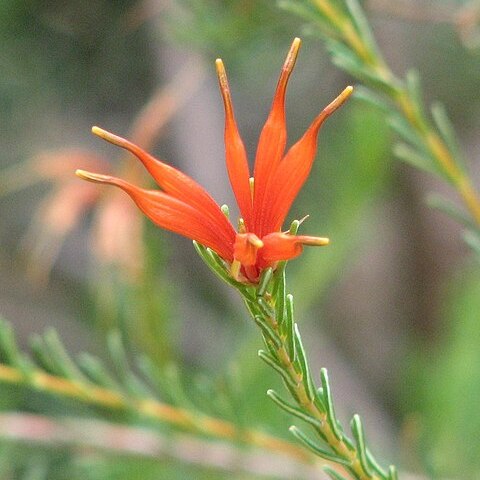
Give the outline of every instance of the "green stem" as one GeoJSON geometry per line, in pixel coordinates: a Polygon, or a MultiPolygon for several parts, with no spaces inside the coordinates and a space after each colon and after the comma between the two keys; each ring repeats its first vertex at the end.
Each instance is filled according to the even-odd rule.
{"type": "MultiPolygon", "coordinates": [[[[269,337],[264,336],[265,343],[271,352],[275,352],[278,361],[290,380],[288,383],[290,391],[300,409],[318,421],[317,432],[322,439],[327,443],[335,454],[344,460],[348,467],[344,467],[358,480],[383,480],[380,476],[366,471],[360,460],[358,452],[344,441],[343,436],[339,439],[329,422],[327,412],[322,410],[310,396],[304,381],[304,375],[298,366],[289,346],[289,334],[283,334],[278,321],[274,315],[267,315],[263,309],[262,319],[275,335],[276,340],[272,341],[269,337]]],[[[267,303],[271,310],[275,312],[276,296],[267,294],[261,297],[267,303]]],[[[247,301],[248,308],[253,318],[262,311],[247,301]]]]}

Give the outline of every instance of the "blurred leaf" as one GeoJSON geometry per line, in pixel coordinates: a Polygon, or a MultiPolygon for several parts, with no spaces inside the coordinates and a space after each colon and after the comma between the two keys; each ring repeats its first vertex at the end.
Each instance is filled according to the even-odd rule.
{"type": "Polygon", "coordinates": [[[458,278],[446,301],[448,308],[442,337],[438,343],[430,349],[419,349],[415,356],[416,360],[411,369],[417,375],[416,390],[407,392],[411,410],[420,408],[423,421],[424,439],[427,461],[438,476],[461,478],[479,478],[480,474],[480,420],[478,404],[480,393],[480,283],[477,270],[465,271],[458,278]],[[415,404],[416,395],[422,400],[422,404],[415,404]]]}
{"type": "Polygon", "coordinates": [[[433,173],[435,169],[435,165],[431,158],[422,154],[418,151],[403,143],[400,143],[395,145],[393,152],[396,157],[405,162],[418,169],[426,172],[433,173]]]}
{"type": "Polygon", "coordinates": [[[432,193],[427,196],[427,203],[430,207],[435,208],[442,211],[459,222],[461,224],[471,229],[475,229],[476,228],[469,216],[450,200],[447,199],[438,194],[432,193]]]}
{"type": "Polygon", "coordinates": [[[458,142],[454,127],[449,117],[444,105],[439,102],[435,102],[431,108],[432,116],[441,135],[445,143],[458,161],[460,166],[465,170],[465,161],[458,142]]]}

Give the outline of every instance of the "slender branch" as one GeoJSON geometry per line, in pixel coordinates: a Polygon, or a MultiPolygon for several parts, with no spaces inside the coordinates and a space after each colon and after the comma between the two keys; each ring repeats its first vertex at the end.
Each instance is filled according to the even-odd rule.
{"type": "MultiPolygon", "coordinates": [[[[289,379],[289,388],[299,407],[311,418],[317,420],[315,428],[323,440],[339,458],[344,460],[345,469],[353,474],[355,479],[364,480],[383,480],[380,476],[374,473],[367,472],[359,457],[359,452],[349,444],[346,443],[344,437],[336,433],[329,421],[327,412],[317,403],[308,390],[306,384],[306,372],[300,368],[290,345],[289,335],[282,332],[280,324],[275,315],[263,315],[263,319],[271,329],[273,338],[264,338],[271,352],[275,354],[277,360],[289,379]]],[[[276,296],[267,295],[264,298],[272,313],[275,312],[275,304],[279,301],[276,296]]],[[[249,304],[249,309],[254,315],[260,313],[253,304],[249,304]]]]}
{"type": "MultiPolygon", "coordinates": [[[[280,360],[289,373],[291,379],[296,385],[295,390],[299,404],[315,418],[319,420],[319,427],[317,427],[328,444],[334,451],[337,454],[346,460],[352,466],[348,467],[356,474],[359,479],[366,480],[381,480],[377,475],[370,476],[366,475],[360,462],[356,451],[352,451],[342,440],[337,438],[330,425],[327,418],[327,414],[319,409],[317,405],[310,399],[306,390],[301,374],[296,371],[291,358],[287,351],[287,345],[283,344],[276,350],[280,360]]],[[[278,333],[278,327],[272,319],[270,319],[271,325],[278,333]]]]}
{"type": "Polygon", "coordinates": [[[166,457],[192,465],[219,469],[227,472],[238,471],[239,467],[243,472],[253,475],[289,479],[293,477],[311,480],[319,477],[316,469],[282,454],[261,452],[247,452],[223,442],[206,441],[191,435],[181,434],[171,434],[167,436],[141,428],[114,424],[103,421],[71,418],[50,418],[45,416],[13,412],[0,413],[0,438],[4,441],[13,441],[56,448],[74,446],[79,454],[99,451],[127,456],[138,456],[155,460],[162,460],[166,457]]]}
{"type": "MultiPolygon", "coordinates": [[[[326,369],[321,370],[321,389],[315,386],[299,331],[293,317],[293,296],[286,295],[285,262],[279,262],[274,272],[272,268],[264,269],[256,285],[235,283],[229,277],[229,266],[213,251],[196,243],[195,246],[201,258],[222,280],[237,289],[244,301],[250,315],[262,333],[266,351],[260,350],[259,357],[280,375],[295,404],[291,404],[284,400],[272,389],[266,393],[275,403],[288,413],[300,419],[313,428],[319,437],[320,445],[310,439],[294,425],[290,429],[291,433],[309,450],[319,457],[334,464],[334,468],[326,467],[325,471],[334,480],[346,480],[346,475],[357,480],[397,480],[397,470],[392,464],[386,472],[376,461],[366,445],[362,424],[359,415],[354,415],[351,424],[354,442],[348,438],[336,417],[326,369]]],[[[290,227],[290,234],[296,235],[300,222],[295,220],[290,227]]]]}
{"type": "Polygon", "coordinates": [[[25,385],[45,393],[73,398],[80,401],[109,409],[124,410],[133,410],[145,417],[191,431],[234,442],[238,441],[273,452],[284,455],[304,463],[312,463],[313,457],[301,448],[289,442],[259,431],[248,429],[240,431],[238,427],[229,422],[179,408],[151,399],[129,398],[115,391],[48,374],[40,370],[29,371],[27,375],[19,369],[0,363],[0,382],[25,385]]]}

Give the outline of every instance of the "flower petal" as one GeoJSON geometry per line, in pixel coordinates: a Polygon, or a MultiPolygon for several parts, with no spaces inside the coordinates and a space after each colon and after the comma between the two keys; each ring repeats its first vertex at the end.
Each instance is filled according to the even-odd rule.
{"type": "Polygon", "coordinates": [[[242,266],[251,266],[255,265],[257,257],[257,251],[263,247],[263,242],[255,234],[251,233],[245,233],[243,234],[237,234],[234,247],[234,259],[239,261],[242,266]]]}
{"type": "Polygon", "coordinates": [[[249,180],[250,176],[247,156],[245,148],[238,129],[234,114],[230,91],[225,69],[221,59],[216,59],[216,66],[217,74],[225,110],[225,138],[226,160],[227,169],[231,185],[234,193],[242,216],[248,229],[251,220],[252,210],[252,198],[249,180]]]}
{"type": "Polygon", "coordinates": [[[254,175],[255,182],[254,189],[254,213],[255,217],[254,226],[254,231],[260,236],[269,233],[262,229],[264,224],[263,215],[268,197],[269,184],[284,153],[287,138],[285,112],[285,95],[288,82],[290,75],[293,70],[301,43],[300,38],[295,38],[284,63],[275,94],[271,110],[260,136],[255,160],[254,175]]]}
{"type": "Polygon", "coordinates": [[[231,230],[231,235],[235,231],[215,201],[206,190],[191,178],[177,169],[155,158],[136,145],[121,137],[113,134],[98,127],[93,127],[92,132],[111,143],[125,149],[133,154],[140,160],[156,182],[166,193],[200,211],[206,216],[219,225],[225,230],[231,230]]]}
{"type": "Polygon", "coordinates": [[[329,241],[328,238],[305,236],[296,236],[280,232],[272,233],[262,238],[263,246],[259,253],[262,261],[262,269],[277,262],[291,259],[296,257],[302,253],[303,249],[303,245],[320,246],[328,245],[329,241]]]}
{"type": "Polygon", "coordinates": [[[343,104],[352,92],[353,88],[349,86],[317,116],[301,139],[291,147],[277,169],[272,178],[272,188],[269,192],[268,201],[265,206],[264,223],[262,227],[264,232],[274,232],[280,230],[291,206],[296,196],[308,177],[316,154],[318,132],[323,123],[333,112],[343,104]]]}
{"type": "Polygon", "coordinates": [[[77,170],[76,174],[83,179],[98,183],[115,185],[125,191],[135,202],[142,212],[156,224],[161,227],[196,241],[214,250],[223,258],[228,261],[233,261],[233,246],[235,239],[235,231],[225,231],[202,212],[174,197],[161,191],[146,190],[135,186],[119,178],[77,170]]]}

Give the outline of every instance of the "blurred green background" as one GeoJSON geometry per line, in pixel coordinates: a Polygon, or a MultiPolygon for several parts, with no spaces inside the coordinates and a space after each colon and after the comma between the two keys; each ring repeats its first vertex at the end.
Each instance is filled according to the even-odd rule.
{"type": "MultiPolygon", "coordinates": [[[[120,151],[89,134],[93,124],[125,136],[135,131],[135,119],[152,98],[161,98],[144,129],[154,124],[145,141],[152,153],[187,172],[236,213],[224,165],[223,110],[214,71],[214,58],[221,57],[227,67],[239,126],[251,159],[269,107],[283,59],[294,36],[302,36],[304,44],[288,91],[287,110],[290,143],[300,136],[313,117],[352,80],[334,67],[314,29],[268,0],[176,0],[53,2],[3,0],[0,9],[0,144],[0,315],[12,322],[22,345],[49,326],[55,327],[73,355],[84,350],[105,357],[105,335],[113,329],[119,330],[131,354],[147,353],[161,369],[179,365],[186,391],[206,409],[195,386],[206,379],[235,400],[235,413],[243,422],[287,438],[290,420],[266,399],[265,390],[280,383],[256,358],[260,340],[239,299],[207,271],[188,241],[141,222],[120,198],[99,190],[79,191],[72,171],[92,163],[102,169],[130,175],[146,186],[150,181],[120,151]]],[[[435,478],[480,478],[480,416],[477,409],[480,390],[480,268],[462,241],[461,228],[443,213],[430,209],[424,200],[431,191],[456,199],[444,184],[395,160],[390,151],[395,140],[381,111],[354,98],[329,120],[320,133],[318,157],[311,176],[292,209],[291,219],[311,215],[301,229],[309,234],[330,237],[329,248],[309,251],[289,266],[289,287],[296,299],[297,313],[313,367],[327,366],[343,422],[355,411],[363,415],[370,445],[381,460],[398,463],[402,469],[435,478]]],[[[427,102],[440,99],[451,113],[475,180],[479,186],[480,47],[455,24],[455,13],[465,2],[401,0],[399,9],[379,0],[364,3],[382,52],[396,74],[416,67],[422,79],[427,102]]],[[[57,479],[152,478],[257,478],[227,462],[228,471],[185,463],[168,454],[148,458],[45,442],[12,442],[0,420],[0,478],[57,479]]],[[[56,416],[70,415],[139,424],[139,419],[119,418],[73,402],[67,402],[24,389],[1,386],[1,409],[56,416]]],[[[165,434],[169,429],[150,425],[165,434]]]]}

